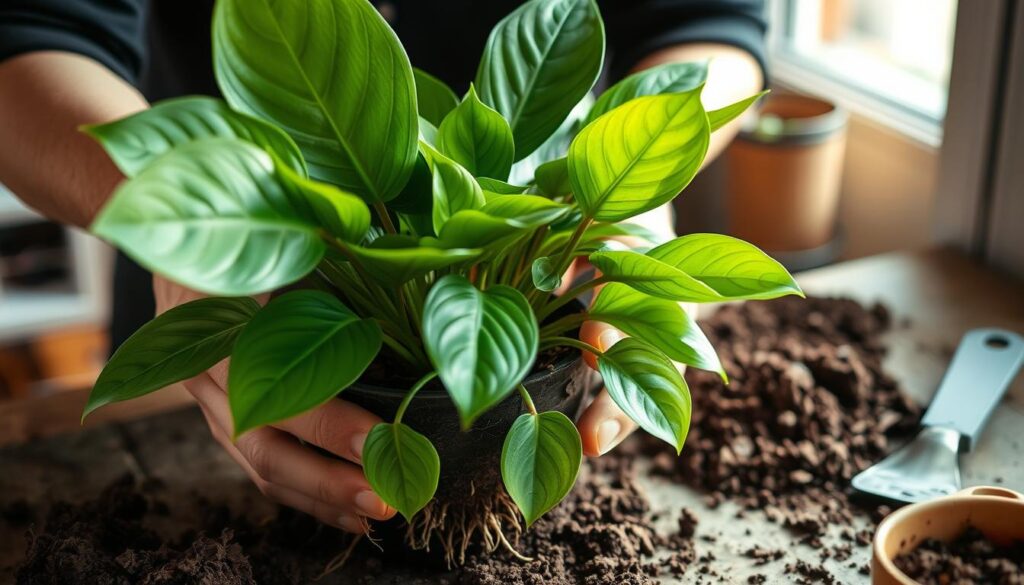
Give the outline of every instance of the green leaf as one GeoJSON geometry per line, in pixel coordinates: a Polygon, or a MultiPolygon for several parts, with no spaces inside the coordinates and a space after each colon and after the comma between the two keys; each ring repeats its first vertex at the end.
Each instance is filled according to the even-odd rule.
{"type": "Polygon", "coordinates": [[[418,114],[435,126],[440,125],[445,116],[457,106],[459,101],[455,93],[442,81],[420,69],[413,67],[413,73],[416,89],[418,114]]]}
{"type": "Polygon", "coordinates": [[[636,338],[624,338],[598,358],[598,368],[610,397],[622,411],[647,432],[673,445],[680,453],[686,438],[691,418],[691,400],[688,388],[683,378],[671,361],[653,346],[636,338]]]}
{"type": "Polygon", "coordinates": [[[611,283],[603,287],[588,311],[588,318],[612,325],[630,336],[639,338],[655,346],[671,359],[687,365],[715,372],[727,381],[726,374],[712,345],[698,325],[677,302],[648,296],[621,283],[611,283]]]}
{"type": "Polygon", "coordinates": [[[461,104],[449,113],[439,127],[437,145],[441,152],[461,165],[475,176],[484,176],[502,180],[507,178],[513,162],[514,148],[512,133],[508,123],[500,114],[480,101],[472,84],[469,91],[461,104]]]}
{"type": "Polygon", "coordinates": [[[572,210],[569,205],[557,203],[543,197],[523,194],[525,195],[507,195],[492,197],[480,210],[492,216],[506,219],[516,225],[527,228],[532,228],[552,223],[566,216],[572,210]]]}
{"type": "Polygon", "coordinates": [[[421,145],[421,152],[425,157],[427,153],[422,153],[422,144],[425,143],[432,147],[436,147],[438,135],[438,131],[437,127],[427,120],[421,117],[418,120],[418,134],[421,145]]]}
{"type": "Polygon", "coordinates": [[[538,187],[543,194],[549,197],[557,197],[571,193],[572,187],[569,180],[567,159],[563,157],[545,163],[539,166],[535,172],[535,181],[538,187]]]}
{"type": "Polygon", "coordinates": [[[133,177],[157,157],[177,146],[200,139],[212,137],[238,138],[250,142],[271,153],[289,167],[304,176],[308,173],[302,156],[293,140],[279,128],[260,119],[233,111],[221,100],[208,97],[193,96],[166,100],[135,114],[110,123],[83,127],[85,131],[99,141],[119,169],[128,177],[133,177]]]}
{"type": "Polygon", "coordinates": [[[363,468],[367,480],[375,493],[387,504],[400,512],[408,523],[432,499],[437,488],[440,472],[440,461],[437,451],[427,438],[404,424],[378,423],[372,428],[365,441],[362,454],[363,468]]]}
{"type": "MultiPolygon", "coordinates": [[[[304,178],[286,167],[279,166],[276,171],[287,181],[310,207],[311,213],[307,219],[314,220],[334,236],[346,242],[358,242],[362,240],[370,226],[371,219],[369,209],[361,199],[332,185],[304,178]]],[[[300,203],[299,208],[303,207],[300,203]]]]}
{"type": "Polygon", "coordinates": [[[430,215],[433,203],[433,177],[428,163],[424,155],[419,154],[412,175],[400,194],[394,199],[388,202],[387,207],[392,210],[401,213],[430,215]]]}
{"type": "Polygon", "coordinates": [[[641,292],[658,297],[677,301],[700,302],[712,302],[725,300],[725,298],[709,286],[670,264],[634,251],[607,251],[591,254],[589,259],[595,268],[602,272],[604,278],[616,282],[622,282],[641,292]]]}
{"type": "Polygon", "coordinates": [[[325,247],[304,190],[278,173],[271,156],[250,143],[235,139],[209,138],[178,146],[119,187],[90,228],[94,233],[116,245],[142,265],[193,289],[217,295],[245,295],[272,290],[294,282],[311,271],[323,256],[325,247]]]}
{"type": "Polygon", "coordinates": [[[554,259],[546,256],[535,259],[531,266],[531,275],[534,286],[539,290],[546,292],[551,292],[558,288],[562,282],[562,275],[557,272],[557,267],[554,259]]]}
{"type": "Polygon", "coordinates": [[[541,145],[559,126],[573,108],[587,93],[597,80],[604,58],[605,34],[599,11],[594,0],[530,0],[499,22],[491,32],[476,77],[476,85],[482,101],[501,113],[508,121],[513,132],[517,160],[526,157],[541,145]]]}
{"type": "Polygon", "coordinates": [[[534,180],[536,171],[542,164],[565,156],[573,139],[582,127],[582,123],[587,113],[594,104],[594,98],[592,93],[588,92],[580,102],[576,105],[556,131],[549,138],[530,154],[515,163],[511,170],[509,180],[514,183],[529,183],[534,180]]]}
{"type": "Polygon", "coordinates": [[[582,460],[582,442],[575,425],[563,413],[553,411],[537,414],[522,414],[515,422],[506,436],[502,452],[501,463],[502,478],[509,494],[522,512],[529,526],[563,499],[575,484],[582,460]]]}
{"type": "Polygon", "coordinates": [[[771,90],[765,90],[752,96],[723,108],[707,112],[711,131],[717,130],[739,116],[758,100],[771,90]]]}
{"type": "Polygon", "coordinates": [[[588,124],[600,116],[637,97],[690,91],[699,87],[705,82],[707,75],[707,62],[675,62],[655,66],[633,74],[618,82],[602,94],[587,115],[585,124],[588,124]]]}
{"type": "Polygon", "coordinates": [[[100,374],[92,390],[82,415],[82,419],[95,410],[107,404],[139,397],[179,381],[191,378],[205,371],[229,355],[240,332],[261,307],[251,298],[215,298],[198,299],[172,308],[145,324],[121,345],[100,374]]]}
{"type": "Polygon", "coordinates": [[[326,293],[313,290],[296,290],[277,297],[255,316],[239,337],[234,349],[229,370],[228,399],[234,423],[234,437],[256,427],[277,422],[306,412],[326,402],[357,380],[378,353],[382,340],[380,328],[373,319],[361,319],[337,299],[326,293]]]}
{"type": "Polygon", "coordinates": [[[510,184],[506,182],[488,177],[477,177],[477,182],[484,191],[494,193],[500,195],[511,195],[524,193],[528,187],[510,184]]]}
{"type": "Polygon", "coordinates": [[[480,186],[469,172],[459,164],[446,158],[438,153],[434,153],[433,159],[433,197],[432,220],[435,233],[440,233],[445,222],[458,211],[470,209],[479,209],[484,205],[485,200],[480,186]]]}
{"type": "Polygon", "coordinates": [[[713,289],[723,298],[734,299],[770,299],[788,295],[803,296],[803,292],[793,278],[782,265],[751,244],[729,236],[708,233],[683,236],[652,249],[647,256],[672,266],[713,289]]]}
{"type": "Polygon", "coordinates": [[[266,0],[221,0],[216,3],[213,24],[214,69],[220,90],[234,109],[274,122],[292,136],[305,156],[311,177],[337,185],[371,203],[391,200],[402,190],[415,164],[418,131],[415,87],[411,65],[395,33],[368,1],[310,0],[292,3],[266,0]]]}
{"type": "Polygon", "coordinates": [[[439,239],[444,248],[503,248],[509,244],[509,237],[525,235],[528,230],[553,222],[570,212],[570,206],[556,203],[544,198],[530,195],[506,195],[492,197],[480,210],[464,210],[455,214],[444,224],[439,239]]]}
{"type": "Polygon", "coordinates": [[[423,312],[423,341],[429,357],[457,408],[464,428],[468,428],[479,415],[502,400],[531,371],[539,343],[537,321],[526,298],[516,289],[501,285],[480,292],[463,276],[447,275],[436,282],[427,297],[423,312]]]}
{"type": "Polygon", "coordinates": [[[445,249],[421,245],[412,237],[397,235],[385,235],[375,240],[368,246],[350,246],[349,249],[369,275],[383,285],[390,287],[395,287],[436,270],[472,260],[481,254],[482,250],[457,248],[445,249]]]}
{"type": "Polygon", "coordinates": [[[708,148],[710,132],[706,115],[701,106],[699,88],[689,92],[639,97],[624,104],[588,125],[577,135],[569,149],[568,167],[575,200],[587,216],[602,221],[620,221],[657,207],[673,199],[690,181],[698,171],[708,148]]]}

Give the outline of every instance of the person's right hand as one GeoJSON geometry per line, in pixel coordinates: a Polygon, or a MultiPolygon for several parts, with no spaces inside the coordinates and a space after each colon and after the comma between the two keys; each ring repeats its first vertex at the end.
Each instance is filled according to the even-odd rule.
{"type": "MultiPolygon", "coordinates": [[[[313,410],[277,424],[248,431],[232,443],[233,426],[226,393],[229,360],[224,360],[206,372],[184,382],[184,386],[196,399],[215,439],[240,466],[264,495],[280,503],[312,515],[325,523],[353,533],[364,533],[367,529],[366,518],[385,520],[396,514],[371,489],[360,466],[363,444],[370,429],[381,420],[366,410],[345,401],[335,399],[313,410]],[[342,460],[322,455],[302,442],[325,449],[342,460]]],[[[178,305],[205,296],[156,275],[153,282],[158,314],[178,305]]],[[[257,301],[266,303],[265,295],[257,301]]]]}

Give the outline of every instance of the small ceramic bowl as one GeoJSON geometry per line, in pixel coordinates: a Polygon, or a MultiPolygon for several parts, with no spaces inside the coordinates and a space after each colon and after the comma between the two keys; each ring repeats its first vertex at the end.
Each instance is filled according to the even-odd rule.
{"type": "Polygon", "coordinates": [[[979,486],[965,489],[952,495],[904,507],[889,515],[879,526],[874,537],[871,575],[873,585],[914,585],[918,583],[907,576],[894,565],[894,558],[915,548],[922,540],[930,538],[946,541],[956,538],[969,524],[974,526],[990,540],[998,544],[1009,544],[1014,540],[1024,540],[1024,495],[1002,487],[979,486]]]}

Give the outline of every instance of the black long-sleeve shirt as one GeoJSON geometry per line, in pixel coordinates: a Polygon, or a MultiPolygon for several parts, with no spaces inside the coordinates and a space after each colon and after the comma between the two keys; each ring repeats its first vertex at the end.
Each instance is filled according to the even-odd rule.
{"type": "MultiPolygon", "coordinates": [[[[0,60],[32,51],[51,50],[74,52],[94,59],[139,88],[150,101],[191,94],[219,95],[212,70],[210,28],[213,0],[0,0],[0,60]]],[[[667,46],[687,43],[712,42],[736,46],[750,52],[765,69],[763,43],[765,28],[763,0],[599,0],[607,35],[609,61],[607,69],[613,82],[645,56],[667,46]]],[[[519,5],[522,0],[378,0],[374,2],[398,34],[413,64],[444,80],[458,92],[464,91],[473,77],[490,29],[503,17],[519,5]]],[[[148,273],[121,255],[115,272],[113,340],[115,347],[154,314],[148,273]]]]}

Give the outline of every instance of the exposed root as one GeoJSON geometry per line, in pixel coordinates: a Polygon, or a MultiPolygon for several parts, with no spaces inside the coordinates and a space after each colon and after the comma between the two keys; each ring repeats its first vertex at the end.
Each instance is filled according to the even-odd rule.
{"type": "Polygon", "coordinates": [[[356,547],[362,539],[364,535],[354,535],[350,544],[340,553],[328,562],[319,576],[315,577],[314,581],[318,581],[343,567],[351,556],[356,547]]]}

